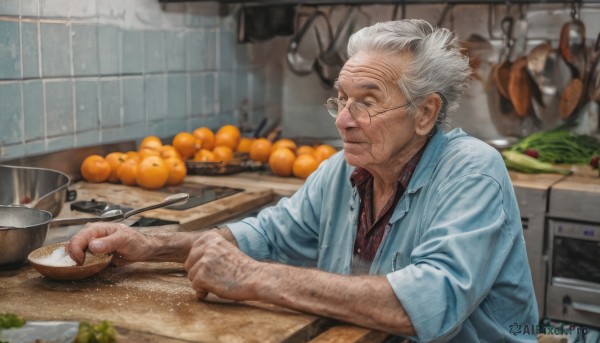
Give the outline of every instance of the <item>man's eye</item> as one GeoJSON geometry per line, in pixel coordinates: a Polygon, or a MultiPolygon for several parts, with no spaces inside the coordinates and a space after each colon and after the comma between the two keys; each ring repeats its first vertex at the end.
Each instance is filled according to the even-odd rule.
{"type": "Polygon", "coordinates": [[[362,103],[365,107],[370,108],[376,105],[374,104],[376,103],[370,102],[366,102],[362,103]]]}

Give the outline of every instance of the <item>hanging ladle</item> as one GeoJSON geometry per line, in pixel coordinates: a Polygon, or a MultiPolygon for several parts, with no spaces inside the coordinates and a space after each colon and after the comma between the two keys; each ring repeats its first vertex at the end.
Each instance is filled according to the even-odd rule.
{"type": "Polygon", "coordinates": [[[588,75],[587,83],[588,95],[591,101],[600,102],[600,74],[597,70],[600,60],[600,34],[599,32],[592,54],[592,61],[588,75]]]}
{"type": "Polygon", "coordinates": [[[506,99],[510,99],[509,86],[510,75],[512,63],[510,59],[512,51],[513,42],[512,38],[513,18],[508,14],[501,20],[501,27],[503,34],[503,47],[500,56],[499,63],[492,68],[492,77],[499,92],[506,99]]]}
{"type": "MultiPolygon", "coordinates": [[[[300,49],[307,33],[313,26],[314,21],[319,17],[321,17],[325,19],[327,27],[327,31],[330,41],[333,34],[329,21],[325,13],[317,9],[306,21],[300,30],[298,30],[290,42],[287,53],[287,61],[290,68],[296,75],[307,75],[312,72],[317,58],[317,55],[309,57],[302,56],[300,49]]],[[[317,39],[320,40],[318,33],[318,29],[316,29],[317,39]]],[[[319,46],[322,44],[319,40],[319,46]]]]}
{"type": "Polygon", "coordinates": [[[571,15],[571,21],[564,24],[561,30],[559,44],[560,53],[564,59],[572,69],[572,78],[582,78],[585,71],[585,42],[586,36],[584,23],[579,18],[579,14],[575,0],[572,2],[571,15]]]}

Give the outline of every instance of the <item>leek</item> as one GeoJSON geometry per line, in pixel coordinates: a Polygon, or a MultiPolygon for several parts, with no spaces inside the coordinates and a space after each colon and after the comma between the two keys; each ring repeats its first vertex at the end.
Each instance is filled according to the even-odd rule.
{"type": "Polygon", "coordinates": [[[502,154],[506,165],[509,169],[521,172],[528,173],[548,173],[569,174],[572,172],[569,170],[556,168],[551,164],[539,161],[539,160],[516,151],[508,150],[504,150],[502,154]]]}

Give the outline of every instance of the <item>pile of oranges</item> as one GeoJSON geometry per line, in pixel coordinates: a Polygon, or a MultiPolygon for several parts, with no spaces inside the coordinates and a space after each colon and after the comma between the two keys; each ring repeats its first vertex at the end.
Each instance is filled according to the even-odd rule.
{"type": "Polygon", "coordinates": [[[334,154],[336,151],[333,147],[324,144],[313,147],[314,146],[303,145],[298,147],[294,141],[286,138],[283,138],[273,143],[264,138],[260,138],[253,141],[250,146],[249,151],[250,159],[261,162],[267,162],[272,172],[276,175],[285,177],[290,176],[294,176],[305,180],[310,174],[316,170],[319,164],[334,154]]]}
{"type": "Polygon", "coordinates": [[[120,152],[112,152],[103,157],[99,155],[92,155],[85,158],[80,169],[82,176],[86,181],[98,183],[107,181],[113,183],[120,183],[131,186],[138,186],[148,189],[157,189],[182,183],[187,173],[187,169],[179,151],[171,145],[163,145],[161,140],[155,136],[147,136],[141,141],[138,151],[120,152]]]}
{"type": "Polygon", "coordinates": [[[234,153],[246,153],[251,160],[268,164],[274,174],[280,176],[294,176],[305,179],[315,170],[322,161],[328,158],[337,151],[328,145],[298,147],[294,141],[284,138],[273,143],[266,138],[243,138],[238,128],[232,125],[225,125],[215,132],[206,127],[200,127],[191,132],[179,132],[173,139],[170,145],[164,144],[157,136],[147,136],[141,142],[137,151],[121,152],[112,152],[105,156],[95,155],[88,156],[81,165],[81,174],[86,181],[98,183],[105,181],[133,186],[137,185],[147,189],[157,189],[182,183],[187,175],[185,160],[207,162],[231,161],[234,157],[234,153]]]}

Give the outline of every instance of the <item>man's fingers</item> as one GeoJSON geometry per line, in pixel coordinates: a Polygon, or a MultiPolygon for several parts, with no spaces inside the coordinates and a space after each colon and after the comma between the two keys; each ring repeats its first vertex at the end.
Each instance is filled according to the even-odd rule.
{"type": "Polygon", "coordinates": [[[195,296],[197,300],[200,300],[206,298],[209,292],[205,291],[196,291],[195,296]]]}
{"type": "MultiPolygon", "coordinates": [[[[85,259],[85,251],[89,246],[92,241],[99,237],[103,237],[108,236],[116,232],[118,228],[118,224],[107,225],[107,223],[98,224],[97,223],[86,224],[85,228],[75,235],[65,246],[66,251],[78,264],[82,264],[85,259]]],[[[89,249],[93,252],[100,253],[99,249],[105,251],[106,247],[97,246],[97,250],[89,249]]]]}

